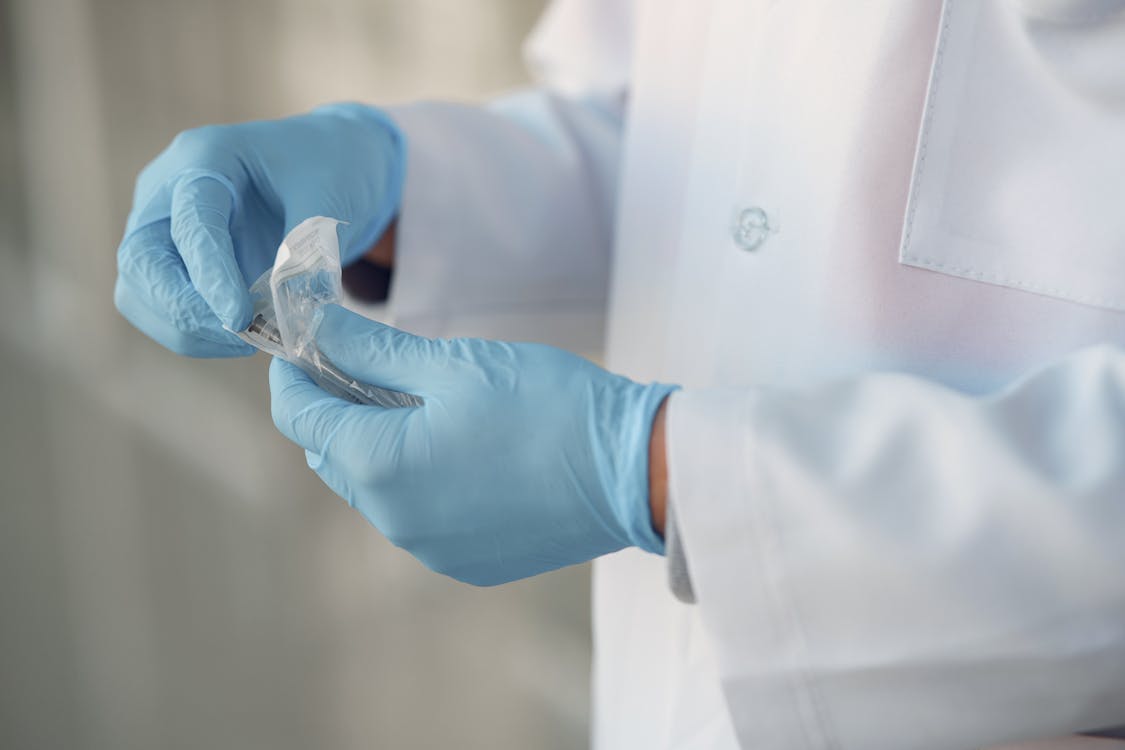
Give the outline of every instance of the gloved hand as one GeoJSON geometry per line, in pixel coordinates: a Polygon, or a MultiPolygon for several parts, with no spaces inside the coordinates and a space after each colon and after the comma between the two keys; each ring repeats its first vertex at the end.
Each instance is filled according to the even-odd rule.
{"type": "Polygon", "coordinates": [[[420,395],[426,402],[418,408],[388,409],[355,405],[329,396],[295,366],[275,358],[270,369],[273,419],[281,432],[304,449],[309,464],[329,487],[355,507],[393,543],[406,549],[431,569],[476,585],[498,584],[586,560],[631,545],[662,554],[663,542],[651,526],[648,495],[648,445],[653,416],[672,387],[658,384],[641,385],[551,346],[470,339],[436,340],[416,337],[329,305],[316,338],[321,351],[346,372],[369,383],[420,395]]]}
{"type": "Polygon", "coordinates": [[[255,351],[225,328],[241,331],[249,324],[252,310],[248,286],[273,263],[280,241],[295,225],[312,216],[323,215],[349,222],[338,227],[342,262],[345,266],[372,245],[398,210],[404,171],[404,144],[398,129],[379,111],[359,104],[336,104],[286,119],[204,127],[182,133],[137,178],[133,207],[119,251],[115,303],[122,314],[139,329],[174,352],[194,356],[212,357],[250,354],[255,351]]]}

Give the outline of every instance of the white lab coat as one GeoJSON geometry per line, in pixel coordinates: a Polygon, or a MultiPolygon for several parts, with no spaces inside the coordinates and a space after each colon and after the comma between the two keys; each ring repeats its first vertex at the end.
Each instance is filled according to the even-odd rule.
{"type": "MultiPolygon", "coordinates": [[[[1125,0],[988,0],[821,2],[814,0],[559,0],[529,41],[529,56],[543,87],[484,107],[423,103],[393,110],[411,145],[391,307],[397,324],[424,334],[538,339],[588,351],[606,339],[606,365],[637,379],[680,383],[669,409],[670,496],[699,604],[679,604],[667,590],[663,558],[629,550],[596,562],[594,746],[601,748],[965,749],[1125,725],[1125,0]]],[[[1121,747],[1113,741],[1070,739],[1045,747],[1121,747]]]]}

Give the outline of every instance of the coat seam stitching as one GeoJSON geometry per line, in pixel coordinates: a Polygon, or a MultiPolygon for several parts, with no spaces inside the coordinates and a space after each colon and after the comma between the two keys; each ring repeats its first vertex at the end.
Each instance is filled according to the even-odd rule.
{"type": "Polygon", "coordinates": [[[911,182],[910,195],[910,203],[902,245],[903,255],[907,253],[913,238],[914,227],[922,188],[922,178],[925,173],[934,116],[945,64],[945,53],[951,22],[954,0],[946,0],[942,22],[939,32],[932,76],[921,127],[921,134],[918,149],[918,162],[911,182]]]}
{"type": "MultiPolygon", "coordinates": [[[[808,748],[839,750],[840,746],[836,739],[827,707],[813,676],[804,664],[794,668],[790,686],[798,719],[808,748]]],[[[763,528],[759,531],[751,530],[751,535],[760,541],[759,556],[764,571],[783,569],[778,552],[771,552],[769,546],[779,546],[780,536],[772,509],[773,487],[760,468],[760,450],[755,449],[755,432],[752,428],[747,435],[747,451],[752,460],[747,462],[747,473],[744,477],[748,488],[756,484],[761,493],[761,520],[763,528]]],[[[784,627],[791,627],[797,638],[801,658],[807,658],[808,642],[793,592],[784,583],[784,576],[767,576],[766,580],[772,601],[767,609],[777,614],[770,617],[776,632],[784,632],[784,627]]],[[[747,424],[755,423],[752,418],[747,424]]]]}
{"type": "Polygon", "coordinates": [[[931,258],[914,255],[903,255],[902,260],[906,264],[920,266],[944,273],[970,278],[984,282],[1002,285],[1086,304],[1104,307],[1121,308],[1125,307],[1125,300],[1101,296],[1080,294],[1063,287],[1057,287],[1025,281],[999,273],[982,271],[969,266],[959,266],[931,258]]]}

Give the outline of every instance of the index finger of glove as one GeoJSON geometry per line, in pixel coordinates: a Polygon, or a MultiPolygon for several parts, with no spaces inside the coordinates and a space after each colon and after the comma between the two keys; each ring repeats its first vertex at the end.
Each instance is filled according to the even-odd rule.
{"type": "Polygon", "coordinates": [[[115,289],[115,302],[118,309],[130,322],[159,343],[175,352],[192,356],[236,356],[252,354],[254,350],[229,331],[224,330],[215,314],[195,290],[170,236],[166,220],[142,228],[129,234],[122,242],[117,254],[118,277],[115,289]]]}
{"type": "Polygon", "coordinates": [[[173,188],[171,203],[171,236],[183,260],[194,287],[226,327],[232,330],[244,330],[249,324],[252,312],[252,303],[246,282],[237,263],[229,227],[234,198],[231,185],[218,177],[198,174],[180,178],[173,188]]]}

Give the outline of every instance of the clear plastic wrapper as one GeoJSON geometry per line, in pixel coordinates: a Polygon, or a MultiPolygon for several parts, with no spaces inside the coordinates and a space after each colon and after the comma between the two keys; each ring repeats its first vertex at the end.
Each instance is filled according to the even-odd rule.
{"type": "Polygon", "coordinates": [[[339,221],[325,217],[314,217],[304,221],[289,233],[280,246],[273,268],[267,271],[252,284],[250,291],[254,306],[253,320],[247,330],[238,333],[240,338],[261,350],[289,361],[302,369],[322,388],[333,395],[362,404],[390,408],[421,406],[422,401],[416,396],[359,382],[342,371],[320,353],[314,336],[321,320],[323,305],[341,302],[342,297],[341,272],[336,227],[339,221]]]}

